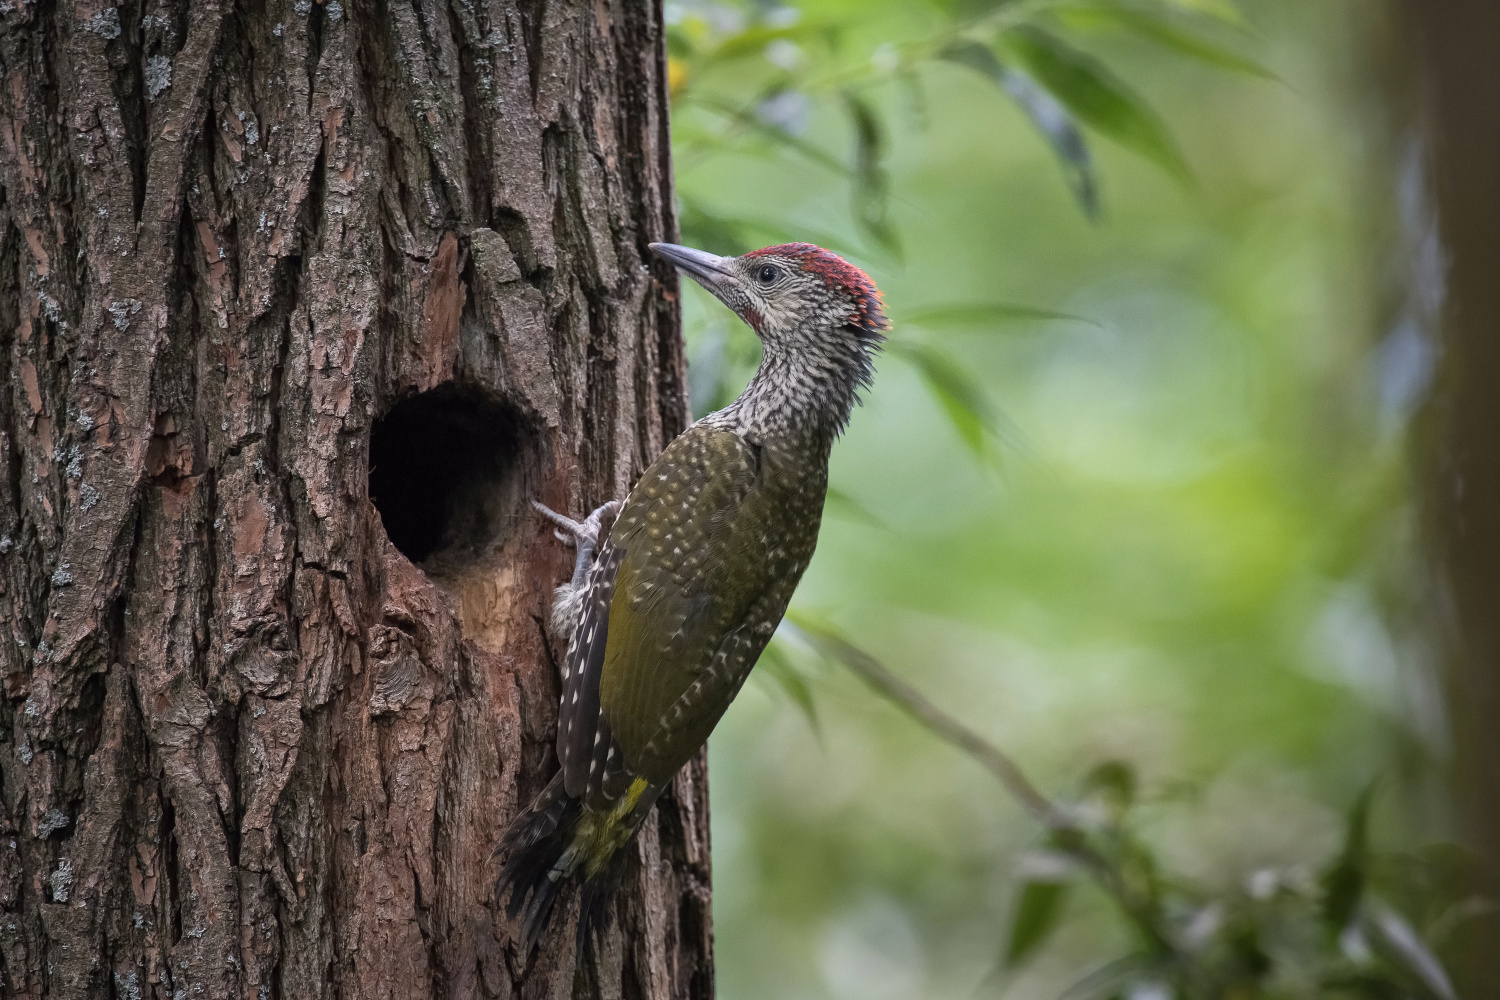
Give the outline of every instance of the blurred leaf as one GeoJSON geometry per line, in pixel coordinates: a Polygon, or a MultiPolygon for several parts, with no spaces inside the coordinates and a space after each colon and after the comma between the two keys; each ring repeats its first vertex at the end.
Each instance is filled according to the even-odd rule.
{"type": "Polygon", "coordinates": [[[1156,856],[1147,844],[1117,831],[1119,837],[1115,864],[1120,891],[1117,896],[1122,909],[1151,948],[1160,956],[1172,953],[1172,935],[1162,903],[1164,889],[1156,856]]]}
{"type": "Polygon", "coordinates": [[[1083,135],[1064,106],[1026,73],[1003,64],[988,47],[971,40],[958,40],[939,53],[942,58],[977,71],[1005,90],[1050,145],[1058,159],[1070,188],[1086,216],[1092,220],[1097,218],[1099,211],[1098,189],[1092,158],[1083,135]]]}
{"type": "Polygon", "coordinates": [[[1350,996],[1372,1000],[1409,1000],[1410,992],[1379,970],[1355,969],[1335,969],[1322,975],[1319,982],[1324,990],[1340,998],[1350,996]]]}
{"type": "Polygon", "coordinates": [[[1024,884],[1019,895],[1004,958],[1004,967],[1013,968],[1023,962],[1050,937],[1060,923],[1069,886],[1067,882],[1034,880],[1024,884]]]}
{"type": "Polygon", "coordinates": [[[1086,837],[1076,830],[1049,831],[1045,847],[1025,851],[1017,857],[1016,870],[1020,881],[1053,882],[1066,882],[1074,875],[1087,871],[1093,859],[1079,853],[1086,845],[1086,837]]]}
{"type": "Polygon", "coordinates": [[[1433,922],[1429,930],[1429,938],[1436,947],[1443,947],[1457,930],[1472,920],[1500,915],[1500,903],[1492,898],[1480,896],[1471,896],[1454,903],[1441,913],[1433,922]]]}
{"type": "Polygon", "coordinates": [[[932,5],[956,20],[966,20],[981,16],[1000,8],[1014,5],[1018,0],[932,0],[932,5]]]}
{"type": "Polygon", "coordinates": [[[1252,921],[1244,920],[1227,927],[1226,943],[1228,953],[1232,958],[1232,973],[1234,977],[1247,985],[1257,985],[1275,969],[1275,962],[1263,946],[1261,928],[1252,921]]]}
{"type": "Polygon", "coordinates": [[[948,354],[935,346],[917,341],[892,339],[885,344],[886,350],[911,363],[941,406],[961,438],[976,456],[987,462],[998,463],[999,455],[994,443],[1002,441],[1022,451],[1030,451],[1020,430],[993,405],[978,380],[966,371],[948,354]]]}
{"type": "Polygon", "coordinates": [[[961,370],[949,357],[928,346],[902,342],[899,346],[889,342],[886,349],[905,357],[914,364],[925,383],[937,399],[962,439],[977,456],[986,460],[992,459],[988,436],[988,413],[990,404],[978,383],[961,370]]]}
{"type": "Polygon", "coordinates": [[[674,100],[680,96],[685,90],[690,78],[690,73],[686,61],[674,56],[668,56],[668,87],[669,97],[674,100]]]}
{"type": "Polygon", "coordinates": [[[800,20],[795,24],[787,26],[774,26],[763,24],[755,24],[727,37],[707,54],[706,63],[723,62],[743,57],[761,55],[771,42],[781,40],[803,40],[827,33],[830,27],[820,22],[800,20]]]}
{"type": "Polygon", "coordinates": [[[683,169],[683,164],[692,158],[712,154],[732,154],[769,160],[783,153],[779,147],[768,141],[749,143],[731,128],[708,128],[696,123],[692,116],[683,116],[673,123],[673,146],[677,170],[683,169]]]}
{"type": "Polygon", "coordinates": [[[679,203],[679,224],[682,237],[686,244],[718,254],[733,256],[767,245],[791,242],[812,242],[846,256],[858,257],[863,255],[862,248],[835,234],[800,226],[795,233],[770,220],[720,215],[713,212],[696,200],[682,197],[679,203]]]}
{"type": "Polygon", "coordinates": [[[770,678],[801,711],[816,735],[822,740],[822,732],[812,693],[806,678],[787,654],[780,641],[773,641],[765,648],[757,665],[766,677],[770,678]]]}
{"type": "Polygon", "coordinates": [[[1322,877],[1322,916],[1326,928],[1335,935],[1341,933],[1350,923],[1362,898],[1367,884],[1370,861],[1368,839],[1368,819],[1376,783],[1371,782],[1358,797],[1351,808],[1346,826],[1345,842],[1340,855],[1322,877]]]}
{"type": "Polygon", "coordinates": [[[926,132],[929,126],[928,105],[920,74],[909,68],[904,67],[897,72],[896,78],[901,87],[902,93],[905,99],[904,105],[912,130],[918,132],[926,132]]]}
{"type": "Polygon", "coordinates": [[[668,26],[666,33],[666,47],[670,58],[676,59],[680,61],[691,58],[696,51],[696,41],[689,32],[683,30],[681,26],[668,26]]]}
{"type": "Polygon", "coordinates": [[[889,530],[888,525],[857,501],[844,492],[830,486],[827,491],[824,511],[825,515],[831,515],[842,519],[861,523],[884,530],[889,530]]]}
{"type": "Polygon", "coordinates": [[[1409,923],[1393,910],[1381,906],[1372,921],[1370,938],[1389,961],[1413,975],[1436,1000],[1456,1000],[1456,996],[1448,976],[1441,963],[1409,923]]]}
{"type": "Polygon", "coordinates": [[[805,94],[793,88],[785,88],[775,92],[759,102],[755,110],[757,117],[765,123],[783,130],[792,135],[800,137],[805,132],[811,103],[805,94]]]}
{"type": "Polygon", "coordinates": [[[918,690],[894,674],[876,659],[852,643],[829,621],[796,608],[788,611],[781,627],[802,640],[827,660],[842,663],[878,692],[935,735],[971,756],[993,774],[1013,797],[1053,834],[1055,844],[1078,842],[1078,834],[1070,818],[1040,793],[1010,757],[964,724],[932,703],[918,690]]]}
{"type": "Polygon", "coordinates": [[[1102,998],[1115,996],[1129,981],[1150,968],[1153,963],[1149,955],[1143,953],[1129,955],[1111,962],[1082,978],[1060,995],[1059,1000],[1098,1000],[1102,998]]]}
{"type": "Polygon", "coordinates": [[[1054,35],[1036,27],[1022,25],[1001,35],[1005,48],[1015,56],[1050,93],[1068,107],[1081,120],[1116,141],[1150,159],[1184,183],[1192,183],[1191,171],[1167,128],[1158,115],[1144,101],[1096,59],[1072,47],[1054,35]]]}
{"type": "Polygon", "coordinates": [[[1164,11],[1140,6],[1129,6],[1119,3],[1103,3],[1098,0],[1083,0],[1060,10],[1060,17],[1069,27],[1080,29],[1111,28],[1134,32],[1156,43],[1202,62],[1265,79],[1277,79],[1274,73],[1254,60],[1197,32],[1185,28],[1166,16],[1164,11]]]}
{"type": "Polygon", "coordinates": [[[1158,785],[1148,800],[1153,803],[1160,804],[1174,803],[1195,804],[1202,799],[1205,789],[1201,781],[1187,778],[1171,778],[1158,785]]]}
{"type": "Polygon", "coordinates": [[[1249,26],[1244,16],[1233,0],[1168,0],[1166,1],[1186,10],[1213,17],[1225,22],[1241,27],[1249,26]]]}
{"type": "Polygon", "coordinates": [[[888,218],[889,195],[889,176],[884,166],[885,134],[881,120],[871,105],[853,91],[846,91],[845,100],[855,135],[854,180],[853,204],[856,223],[865,234],[899,261],[903,255],[899,237],[888,218]]]}
{"type": "Polygon", "coordinates": [[[1411,852],[1377,855],[1371,879],[1382,898],[1423,930],[1425,938],[1436,946],[1459,923],[1473,916],[1480,916],[1494,908],[1493,900],[1500,899],[1500,886],[1484,861],[1471,851],[1456,844],[1439,842],[1425,845],[1411,852]]]}
{"type": "Polygon", "coordinates": [[[1451,842],[1435,842],[1420,847],[1413,854],[1414,859],[1433,882],[1445,888],[1452,899],[1475,892],[1500,894],[1500,882],[1488,863],[1470,848],[1451,842]]]}
{"type": "Polygon", "coordinates": [[[695,98],[693,103],[727,117],[736,128],[758,135],[776,146],[794,151],[808,160],[841,176],[857,176],[836,157],[780,127],[764,121],[754,111],[770,92],[759,95],[747,108],[738,107],[726,101],[710,98],[695,98]]]}
{"type": "Polygon", "coordinates": [[[1112,760],[1096,765],[1085,778],[1085,788],[1101,795],[1114,823],[1119,824],[1134,802],[1136,790],[1136,777],[1134,769],[1127,761],[1112,760]]]}
{"type": "Polygon", "coordinates": [[[1103,324],[1082,316],[1043,308],[1010,303],[973,303],[921,308],[902,312],[897,318],[897,326],[908,324],[930,328],[946,326],[981,326],[1004,323],[1065,321],[1082,323],[1101,328],[1103,324]]]}

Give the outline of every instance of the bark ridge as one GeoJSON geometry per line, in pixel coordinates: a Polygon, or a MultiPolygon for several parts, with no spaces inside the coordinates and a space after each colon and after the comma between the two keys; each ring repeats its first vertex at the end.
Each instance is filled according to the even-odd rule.
{"type": "Polygon", "coordinates": [[[563,913],[529,969],[506,946],[490,898],[492,850],[507,820],[553,772],[559,655],[543,631],[549,597],[571,560],[525,502],[579,512],[618,495],[687,421],[675,278],[645,247],[674,235],[661,12],[647,0],[318,0],[3,0],[0,4],[0,755],[0,993],[68,997],[710,997],[712,988],[706,776],[701,759],[680,775],[643,834],[605,946],[574,982],[571,926],[563,913]]]}

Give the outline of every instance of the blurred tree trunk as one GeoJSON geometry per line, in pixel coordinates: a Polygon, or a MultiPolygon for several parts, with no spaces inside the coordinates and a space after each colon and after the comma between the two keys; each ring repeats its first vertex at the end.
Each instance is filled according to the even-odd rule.
{"type": "MultiPolygon", "coordinates": [[[[572,911],[562,907],[529,969],[508,948],[490,898],[494,847],[507,819],[553,769],[557,655],[540,623],[572,556],[524,506],[531,496],[576,513],[623,492],[687,417],[673,274],[647,262],[646,242],[674,235],[661,22],[650,0],[125,0],[6,0],[0,4],[0,359],[0,957],[5,995],[229,998],[572,996],[572,911]]],[[[712,993],[705,774],[700,762],[683,773],[646,829],[597,962],[584,969],[577,995],[704,998],[712,993]]]]}
{"type": "MultiPolygon", "coordinates": [[[[1440,522],[1446,567],[1458,626],[1459,656],[1451,701],[1457,738],[1461,807],[1490,863],[1500,871],[1500,54],[1500,4],[1493,0],[1407,0],[1407,14],[1416,30],[1427,133],[1431,148],[1435,195],[1449,263],[1444,321],[1446,356],[1439,406],[1443,432],[1432,495],[1440,522]]],[[[1489,920],[1469,949],[1467,977],[1476,985],[1472,996],[1491,996],[1500,977],[1500,927],[1489,920]]]]}

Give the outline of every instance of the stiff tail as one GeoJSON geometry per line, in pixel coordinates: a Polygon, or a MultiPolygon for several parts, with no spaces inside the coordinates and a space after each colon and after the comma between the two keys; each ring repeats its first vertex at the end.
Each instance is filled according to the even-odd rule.
{"type": "Polygon", "coordinates": [[[521,920],[517,939],[523,955],[530,953],[548,917],[568,873],[558,868],[571,843],[582,812],[581,804],[567,795],[560,772],[546,787],[532,804],[512,821],[495,853],[507,856],[497,880],[495,895],[497,903],[503,900],[508,889],[510,896],[506,911],[512,921],[521,920]]]}
{"type": "Polygon", "coordinates": [[[520,920],[515,939],[523,955],[530,955],[565,884],[577,873],[582,873],[582,904],[578,925],[577,956],[581,956],[591,935],[607,926],[611,894],[617,882],[625,852],[620,850],[632,837],[655,795],[641,802],[643,787],[630,796],[630,807],[605,814],[585,809],[580,801],[568,796],[559,772],[529,807],[513,820],[495,853],[507,856],[497,880],[495,898],[498,904],[509,893],[507,913],[512,922],[520,920]]]}

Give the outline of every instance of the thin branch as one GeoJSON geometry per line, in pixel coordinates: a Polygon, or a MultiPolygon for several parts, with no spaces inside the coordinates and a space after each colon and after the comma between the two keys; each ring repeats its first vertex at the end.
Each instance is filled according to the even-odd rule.
{"type": "Polygon", "coordinates": [[[880,694],[908,713],[935,735],[974,758],[991,772],[1005,788],[1037,821],[1050,830],[1071,832],[1079,829],[1077,822],[1064,810],[1041,793],[1012,759],[969,727],[931,702],[918,690],[894,674],[876,659],[839,636],[799,615],[793,627],[818,651],[843,663],[880,694]]]}
{"type": "Polygon", "coordinates": [[[1057,845],[1084,865],[1100,888],[1117,902],[1126,918],[1136,926],[1155,954],[1171,955],[1176,948],[1158,925],[1153,899],[1133,889],[1118,864],[1089,841],[1087,829],[1070,812],[1041,793],[1009,756],[959,720],[944,711],[866,652],[853,645],[828,626],[792,612],[782,626],[789,627],[819,654],[842,663],[879,693],[935,735],[972,757],[988,769],[1004,787],[1038,822],[1064,842],[1057,845]]]}

